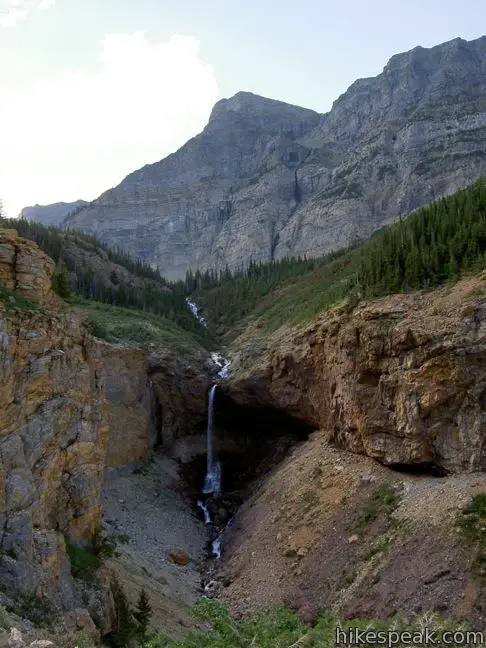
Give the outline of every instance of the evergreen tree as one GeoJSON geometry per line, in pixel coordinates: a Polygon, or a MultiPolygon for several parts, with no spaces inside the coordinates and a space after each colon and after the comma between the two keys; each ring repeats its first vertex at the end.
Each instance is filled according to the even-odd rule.
{"type": "Polygon", "coordinates": [[[140,592],[137,604],[137,609],[134,614],[138,624],[137,633],[142,642],[146,639],[147,631],[149,627],[149,623],[152,616],[152,609],[150,605],[149,598],[144,588],[140,592]]]}
{"type": "Polygon", "coordinates": [[[72,294],[71,288],[69,280],[68,270],[66,264],[63,260],[60,260],[56,267],[52,280],[52,288],[55,293],[60,297],[65,300],[69,300],[72,294]]]}
{"type": "Polygon", "coordinates": [[[106,638],[110,644],[116,648],[125,648],[134,637],[136,632],[137,627],[126,595],[117,577],[113,576],[111,584],[111,590],[113,598],[115,610],[115,620],[113,629],[106,638]]]}

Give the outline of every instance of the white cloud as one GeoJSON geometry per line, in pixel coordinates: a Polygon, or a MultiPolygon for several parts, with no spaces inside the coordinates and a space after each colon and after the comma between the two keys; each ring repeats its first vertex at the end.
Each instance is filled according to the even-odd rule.
{"type": "Polygon", "coordinates": [[[33,9],[37,8],[43,10],[55,6],[55,0],[0,0],[0,28],[11,28],[16,26],[20,22],[26,19],[33,9]]]}
{"type": "Polygon", "coordinates": [[[3,93],[0,87],[0,193],[10,214],[15,216],[23,205],[81,198],[91,199],[120,181],[128,173],[145,164],[160,159],[177,148],[202,128],[219,93],[212,67],[201,59],[198,41],[192,37],[176,34],[163,43],[150,43],[142,32],[131,34],[108,34],[101,43],[99,72],[89,74],[80,69],[68,69],[56,77],[37,81],[30,86],[3,93]]]}
{"type": "Polygon", "coordinates": [[[27,9],[13,6],[3,11],[0,12],[0,28],[9,28],[13,27],[20,21],[25,20],[28,14],[29,13],[27,9]]]}

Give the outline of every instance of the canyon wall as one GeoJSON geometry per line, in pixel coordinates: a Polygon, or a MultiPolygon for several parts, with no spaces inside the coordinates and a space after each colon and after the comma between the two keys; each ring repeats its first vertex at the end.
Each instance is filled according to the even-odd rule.
{"type": "Polygon", "coordinates": [[[238,341],[239,349],[233,363],[234,379],[224,388],[234,401],[251,406],[272,406],[327,432],[331,440],[340,446],[377,459],[387,465],[443,472],[486,470],[486,272],[479,277],[464,280],[451,288],[446,287],[434,292],[393,296],[360,305],[353,310],[342,307],[327,312],[312,324],[295,331],[284,331],[269,340],[255,337],[248,341],[255,332],[251,332],[238,341]]]}
{"type": "Polygon", "coordinates": [[[0,303],[0,340],[1,344],[0,381],[0,500],[1,538],[0,586],[10,595],[33,590],[68,609],[82,606],[73,583],[65,550],[65,536],[78,543],[89,540],[101,521],[100,497],[108,431],[106,406],[99,349],[85,328],[75,319],[64,313],[50,287],[54,263],[31,242],[17,237],[15,232],[0,230],[0,279],[3,284],[31,302],[32,307],[15,308],[10,299],[0,303]]]}

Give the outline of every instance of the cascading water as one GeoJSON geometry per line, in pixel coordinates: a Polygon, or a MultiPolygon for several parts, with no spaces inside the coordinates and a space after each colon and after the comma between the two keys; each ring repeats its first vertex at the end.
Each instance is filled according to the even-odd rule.
{"type": "Polygon", "coordinates": [[[200,315],[200,308],[193,302],[188,299],[190,298],[186,298],[185,300],[188,307],[194,316],[200,323],[203,326],[207,328],[207,324],[205,318],[200,315]]]}
{"type": "MultiPolygon", "coordinates": [[[[209,499],[214,498],[219,498],[221,495],[221,464],[214,459],[213,444],[213,431],[214,405],[217,387],[217,383],[210,388],[208,399],[207,449],[207,463],[206,472],[202,492],[206,496],[204,501],[199,500],[197,503],[198,508],[203,512],[205,524],[210,526],[212,538],[211,548],[213,557],[219,559],[221,556],[221,547],[224,530],[216,523],[211,518],[211,514],[207,504],[209,499]]],[[[213,364],[217,367],[217,380],[221,381],[225,380],[229,377],[228,370],[231,363],[219,352],[210,353],[213,364]]],[[[204,327],[208,327],[206,321],[200,314],[200,308],[193,302],[186,298],[187,305],[193,314],[204,327]]]]}
{"type": "Polygon", "coordinates": [[[203,489],[203,494],[212,494],[214,497],[220,495],[221,485],[221,467],[219,462],[214,461],[213,452],[213,422],[214,402],[217,386],[216,383],[209,391],[208,407],[207,443],[207,469],[203,489]]]}
{"type": "Polygon", "coordinates": [[[211,523],[211,519],[209,511],[205,504],[202,501],[198,500],[197,504],[199,508],[203,511],[205,524],[209,524],[211,523]]]}

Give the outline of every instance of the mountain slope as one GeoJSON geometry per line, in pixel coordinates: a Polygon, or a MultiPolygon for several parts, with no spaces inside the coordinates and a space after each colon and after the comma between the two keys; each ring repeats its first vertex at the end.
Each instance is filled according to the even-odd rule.
{"type": "Polygon", "coordinates": [[[24,207],[21,212],[21,217],[29,221],[35,221],[41,223],[46,226],[59,226],[70,212],[76,209],[86,206],[88,203],[83,200],[80,200],[70,203],[61,202],[48,205],[39,205],[24,207]]]}
{"type": "Polygon", "coordinates": [[[181,277],[187,268],[237,267],[251,259],[262,261],[303,253],[315,256],[351,243],[433,199],[467,185],[486,172],[486,36],[471,42],[457,39],[430,49],[419,48],[392,57],[380,76],[356,81],[334,104],[331,112],[325,115],[243,92],[217,103],[203,132],[166,159],[138,170],[89,205],[66,218],[65,225],[94,233],[104,241],[125,247],[131,254],[158,265],[167,277],[181,277]]]}

